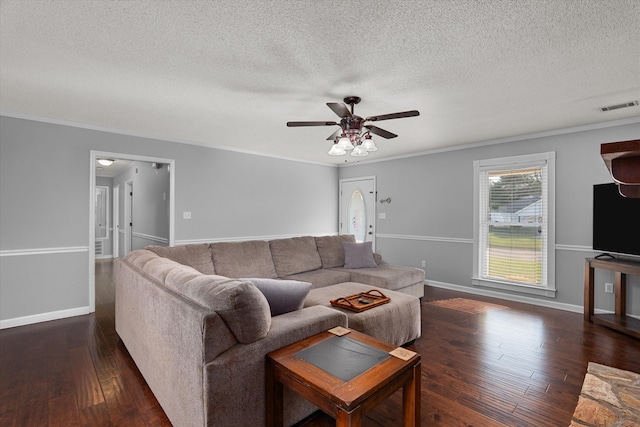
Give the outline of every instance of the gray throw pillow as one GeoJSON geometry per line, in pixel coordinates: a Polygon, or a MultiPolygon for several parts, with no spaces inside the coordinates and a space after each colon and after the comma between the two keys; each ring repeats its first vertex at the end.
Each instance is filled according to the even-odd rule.
{"type": "Polygon", "coordinates": [[[271,317],[301,309],[306,298],[311,288],[311,283],[292,280],[284,280],[261,278],[243,278],[239,280],[252,282],[264,295],[268,302],[271,310],[271,317]]]}
{"type": "Polygon", "coordinates": [[[377,266],[373,256],[372,246],[372,242],[355,243],[345,242],[343,240],[342,244],[345,254],[345,261],[344,268],[351,268],[355,269],[360,268],[372,268],[377,266]]]}

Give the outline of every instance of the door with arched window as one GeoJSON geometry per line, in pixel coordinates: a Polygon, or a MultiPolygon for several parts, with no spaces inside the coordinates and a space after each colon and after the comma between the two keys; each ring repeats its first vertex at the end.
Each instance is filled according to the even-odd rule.
{"type": "Polygon", "coordinates": [[[375,248],[375,177],[357,178],[340,180],[340,234],[351,234],[355,236],[357,242],[371,241],[375,248]]]}

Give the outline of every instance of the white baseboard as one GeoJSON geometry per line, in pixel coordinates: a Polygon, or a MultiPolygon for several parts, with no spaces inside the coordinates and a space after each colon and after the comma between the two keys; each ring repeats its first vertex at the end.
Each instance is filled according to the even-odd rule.
{"type": "Polygon", "coordinates": [[[0,320],[0,329],[4,329],[32,324],[82,315],[91,313],[90,309],[87,305],[86,307],[79,307],[71,309],[57,311],[32,315],[4,320],[0,320]]]}
{"type": "Polygon", "coordinates": [[[430,280],[425,280],[425,285],[452,290],[479,295],[502,299],[512,301],[524,303],[578,313],[583,313],[583,306],[562,303],[545,299],[540,299],[517,295],[510,294],[506,294],[490,290],[458,285],[430,280]]]}
{"type": "MultiPolygon", "coordinates": [[[[557,302],[545,299],[540,299],[517,295],[510,294],[506,294],[490,290],[452,284],[444,282],[429,280],[425,280],[425,285],[462,292],[485,296],[512,301],[561,310],[578,313],[584,313],[583,306],[557,302]]],[[[604,310],[595,308],[594,314],[613,314],[614,312],[610,310],[604,310]]],[[[627,314],[627,316],[640,320],[640,315],[627,314]]]]}

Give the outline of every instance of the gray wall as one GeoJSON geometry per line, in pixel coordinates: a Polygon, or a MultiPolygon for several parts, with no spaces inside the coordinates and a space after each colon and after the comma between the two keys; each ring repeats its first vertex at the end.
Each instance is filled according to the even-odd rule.
{"type": "MultiPolygon", "coordinates": [[[[159,169],[152,168],[152,163],[136,161],[127,169],[113,178],[113,185],[119,185],[119,206],[121,230],[125,229],[125,221],[124,210],[126,205],[125,201],[127,197],[125,183],[132,180],[133,188],[133,223],[132,250],[143,248],[148,245],[168,246],[169,242],[170,218],[169,212],[170,208],[170,168],[166,165],[159,169]]],[[[119,241],[119,246],[123,246],[125,237],[122,232],[119,241]]]]}
{"type": "MultiPolygon", "coordinates": [[[[556,282],[557,294],[552,306],[581,310],[583,303],[583,281],[584,259],[598,254],[591,250],[592,228],[592,186],[598,183],[613,182],[600,156],[600,143],[637,139],[640,135],[640,124],[633,123],[618,126],[498,144],[472,147],[402,159],[345,167],[340,169],[340,179],[373,175],[377,176],[377,189],[379,199],[392,197],[391,204],[377,204],[377,213],[386,213],[386,219],[378,219],[376,250],[391,262],[420,268],[422,259],[427,261],[426,280],[442,286],[461,287],[478,292],[482,292],[471,285],[473,262],[473,161],[478,160],[552,151],[556,151],[556,282]]],[[[614,282],[613,273],[598,271],[596,275],[596,308],[613,311],[613,294],[604,294],[603,282],[614,282]]],[[[628,297],[633,314],[640,315],[640,277],[629,278],[628,297]]],[[[550,300],[540,296],[537,302],[547,305],[550,300]]],[[[536,297],[522,297],[526,301],[536,297]]],[[[384,142],[378,148],[384,151],[384,142]]]]}
{"type": "Polygon", "coordinates": [[[338,189],[338,171],[335,167],[296,162],[151,139],[3,116],[0,120],[0,328],[88,312],[89,301],[89,221],[91,150],[171,159],[175,159],[175,240],[177,244],[189,241],[333,233],[337,233],[338,189]],[[192,220],[182,220],[182,211],[192,211],[192,220]]]}

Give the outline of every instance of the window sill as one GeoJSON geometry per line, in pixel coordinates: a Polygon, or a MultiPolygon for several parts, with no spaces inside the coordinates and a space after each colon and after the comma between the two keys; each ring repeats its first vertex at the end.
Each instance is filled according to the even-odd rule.
{"type": "Polygon", "coordinates": [[[555,298],[556,294],[556,290],[555,289],[530,286],[490,280],[481,278],[473,277],[472,282],[473,286],[510,291],[517,293],[541,296],[551,298],[555,298]]]}

